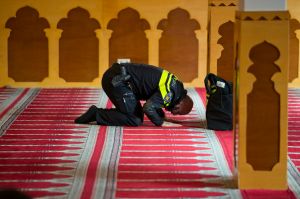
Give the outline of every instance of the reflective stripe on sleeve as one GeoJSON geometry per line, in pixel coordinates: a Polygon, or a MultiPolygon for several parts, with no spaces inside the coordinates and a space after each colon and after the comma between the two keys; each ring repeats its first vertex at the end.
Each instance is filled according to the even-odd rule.
{"type": "Polygon", "coordinates": [[[169,71],[163,70],[159,83],[159,89],[161,93],[162,98],[164,102],[164,105],[168,106],[169,105],[171,101],[171,97],[170,86],[172,78],[171,77],[171,73],[167,72],[169,71]]]}

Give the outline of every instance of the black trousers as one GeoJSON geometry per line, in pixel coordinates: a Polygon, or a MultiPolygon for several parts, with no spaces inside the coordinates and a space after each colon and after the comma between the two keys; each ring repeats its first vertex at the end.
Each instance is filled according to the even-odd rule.
{"type": "Polygon", "coordinates": [[[142,124],[144,115],[140,101],[136,97],[134,93],[130,87],[128,83],[125,82],[116,87],[111,84],[113,77],[120,74],[120,64],[115,64],[105,72],[102,79],[102,86],[106,94],[115,106],[115,108],[107,109],[99,108],[96,113],[96,118],[97,124],[103,125],[116,126],[138,126],[142,124]]]}

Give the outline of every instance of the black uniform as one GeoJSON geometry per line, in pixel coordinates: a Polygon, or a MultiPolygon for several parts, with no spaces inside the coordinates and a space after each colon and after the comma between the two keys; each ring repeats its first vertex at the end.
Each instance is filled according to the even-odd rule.
{"type": "Polygon", "coordinates": [[[122,126],[140,126],[143,122],[144,112],[154,124],[158,126],[162,125],[164,116],[164,112],[161,108],[165,108],[169,111],[185,96],[187,92],[184,88],[182,83],[172,74],[161,68],[149,65],[141,64],[126,63],[118,64],[116,63],[104,73],[102,80],[102,87],[109,98],[115,106],[115,108],[107,109],[99,108],[96,112],[96,122],[101,125],[122,126]],[[123,82],[117,86],[113,86],[112,82],[114,77],[120,75],[121,71],[121,66],[124,66],[128,75],[130,76],[129,80],[123,82]],[[139,100],[146,100],[145,104],[142,106],[139,100]]]}

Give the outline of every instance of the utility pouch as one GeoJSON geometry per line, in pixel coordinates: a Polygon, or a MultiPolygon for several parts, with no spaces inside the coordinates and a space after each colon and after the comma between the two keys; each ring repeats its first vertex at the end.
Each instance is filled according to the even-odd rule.
{"type": "Polygon", "coordinates": [[[137,108],[138,102],[136,98],[136,97],[133,92],[128,92],[123,95],[123,100],[126,112],[127,113],[131,114],[135,112],[136,108],[137,108]]]}

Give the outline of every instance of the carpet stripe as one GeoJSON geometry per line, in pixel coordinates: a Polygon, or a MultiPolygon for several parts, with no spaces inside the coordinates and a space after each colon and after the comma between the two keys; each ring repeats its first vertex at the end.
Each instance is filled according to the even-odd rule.
{"type": "MultiPolygon", "coordinates": [[[[233,189],[232,180],[231,165],[232,157],[228,158],[230,151],[226,151],[226,141],[228,133],[221,134],[205,129],[205,111],[203,89],[188,89],[196,106],[188,117],[176,116],[185,126],[173,127],[155,127],[146,117],[144,127],[105,127],[94,125],[75,125],[73,121],[75,117],[85,111],[92,103],[102,107],[109,107],[108,99],[102,90],[96,89],[29,89],[24,93],[26,89],[6,89],[0,88],[0,107],[2,135],[0,141],[0,187],[10,186],[18,188],[34,197],[49,198],[173,198],[241,198],[240,190],[233,189]],[[2,112],[10,106],[7,112],[2,112]]],[[[289,96],[289,170],[288,174],[290,187],[295,195],[300,195],[299,175],[300,165],[300,124],[298,120],[300,116],[300,90],[289,96]]],[[[278,192],[278,197],[285,195],[278,192]]],[[[243,194],[243,197],[251,196],[243,194]]]]}
{"type": "MultiPolygon", "coordinates": [[[[229,166],[230,166],[232,159],[230,160],[226,158],[226,154],[224,152],[222,145],[215,132],[216,131],[209,130],[205,130],[212,146],[213,153],[219,168],[219,174],[222,178],[225,187],[234,187],[234,179],[233,175],[229,166]]],[[[197,99],[192,99],[200,104],[198,104],[198,106],[203,107],[199,110],[203,110],[198,114],[202,116],[199,118],[203,121],[206,121],[205,103],[206,103],[205,89],[198,89],[194,91],[199,95],[193,95],[197,99]]],[[[226,190],[227,194],[232,198],[240,198],[242,197],[239,190],[236,190],[232,189],[230,190],[226,190]]],[[[206,123],[204,122],[201,124],[205,127],[206,127],[206,123]]]]}
{"type": "MultiPolygon", "coordinates": [[[[212,149],[223,150],[217,147],[218,143],[212,143],[213,137],[208,136],[211,132],[204,129],[198,128],[200,122],[202,127],[206,123],[201,123],[205,118],[205,109],[198,96],[198,93],[192,89],[188,89],[192,97],[196,107],[192,112],[188,119],[189,121],[194,120],[195,122],[191,123],[191,127],[153,127],[154,124],[136,128],[128,127],[123,128],[123,137],[118,168],[118,176],[116,198],[166,198],[179,197],[183,198],[196,197],[212,197],[225,198],[229,196],[240,197],[238,193],[223,188],[226,184],[226,180],[221,178],[220,174],[225,174],[226,178],[231,175],[230,169],[222,172],[220,166],[228,163],[216,159],[212,149]]],[[[176,118],[184,122],[186,118],[177,116],[176,118]]],[[[221,154],[220,159],[225,156],[221,154]]]]}
{"type": "Polygon", "coordinates": [[[103,158],[107,160],[110,163],[105,167],[107,168],[106,172],[102,172],[100,178],[97,178],[101,181],[106,181],[106,184],[103,183],[102,190],[105,190],[101,192],[97,191],[94,196],[94,198],[111,198],[115,195],[116,187],[116,183],[117,169],[119,160],[120,152],[120,145],[122,138],[122,127],[110,127],[108,134],[110,135],[110,139],[107,141],[111,144],[109,148],[106,148],[105,155],[103,158]]]}
{"type": "Polygon", "coordinates": [[[0,103],[0,111],[1,111],[0,115],[0,119],[2,118],[8,108],[10,106],[12,107],[13,104],[17,102],[20,98],[20,95],[22,98],[22,94],[24,97],[24,93],[26,93],[28,89],[16,89],[4,88],[0,88],[0,94],[1,98],[0,103]]]}
{"type": "MultiPolygon", "coordinates": [[[[99,89],[44,89],[40,90],[34,89],[28,89],[28,91],[19,102],[14,105],[11,110],[15,110],[14,114],[9,110],[4,118],[11,121],[9,128],[5,129],[0,141],[1,148],[0,153],[0,186],[4,187],[8,186],[20,189],[27,193],[33,197],[64,198],[68,195],[73,195],[78,197],[78,191],[82,191],[82,186],[73,187],[79,184],[75,182],[82,181],[82,177],[86,175],[85,170],[78,166],[88,165],[92,152],[93,144],[93,135],[98,135],[98,127],[89,125],[75,125],[73,121],[75,117],[86,110],[83,106],[77,107],[76,104],[85,104],[87,108],[93,102],[99,102],[99,89]],[[37,105],[43,102],[43,106],[37,105]],[[57,104],[61,105],[58,110],[57,104]],[[72,96],[67,94],[72,92],[72,96]],[[85,152],[84,156],[81,155],[85,152]]],[[[101,99],[106,103],[105,99],[101,99]]]]}
{"type": "Polygon", "coordinates": [[[100,127],[98,134],[95,138],[96,140],[95,147],[91,150],[93,151],[91,159],[89,161],[89,165],[87,169],[85,182],[81,196],[82,199],[89,198],[91,198],[92,193],[94,189],[93,190],[94,186],[96,177],[95,173],[97,172],[98,166],[102,151],[103,147],[106,137],[106,131],[107,127],[100,127]]]}
{"type": "Polygon", "coordinates": [[[294,195],[298,198],[300,198],[300,143],[299,145],[300,137],[300,125],[299,121],[300,117],[300,94],[299,89],[289,89],[288,102],[288,156],[289,154],[288,163],[288,181],[290,189],[293,191],[294,195]]]}
{"type": "Polygon", "coordinates": [[[296,198],[300,199],[300,174],[290,158],[288,158],[288,179],[289,187],[294,194],[296,198]]]}
{"type": "Polygon", "coordinates": [[[25,109],[27,105],[31,103],[34,98],[35,98],[39,91],[38,89],[24,89],[10,104],[0,112],[0,137],[4,133],[6,129],[8,129],[13,122],[20,113],[25,109]]]}
{"type": "MultiPolygon", "coordinates": [[[[97,170],[98,165],[100,161],[102,150],[104,147],[104,143],[106,135],[106,127],[102,127],[95,125],[85,125],[90,127],[84,150],[81,154],[81,157],[78,163],[78,168],[76,171],[73,183],[69,193],[69,198],[91,198],[92,192],[94,188],[95,180],[95,174],[97,170]]],[[[105,107],[107,104],[107,98],[103,91],[104,90],[100,90],[100,94],[98,96],[98,101],[95,105],[105,107]]]]}

